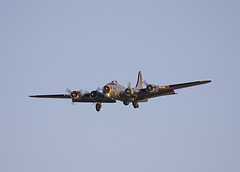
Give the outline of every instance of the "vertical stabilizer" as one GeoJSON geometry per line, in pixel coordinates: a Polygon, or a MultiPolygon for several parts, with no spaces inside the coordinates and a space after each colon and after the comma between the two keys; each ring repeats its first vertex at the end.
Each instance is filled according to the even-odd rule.
{"type": "Polygon", "coordinates": [[[138,89],[143,89],[144,87],[144,82],[143,78],[142,73],[143,72],[139,71],[138,76],[137,83],[135,88],[138,89]]]}

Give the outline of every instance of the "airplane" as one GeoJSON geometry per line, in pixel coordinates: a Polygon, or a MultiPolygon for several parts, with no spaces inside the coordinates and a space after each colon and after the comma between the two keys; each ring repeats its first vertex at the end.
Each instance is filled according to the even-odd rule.
{"type": "Polygon", "coordinates": [[[143,80],[143,76],[141,71],[139,71],[138,76],[137,82],[135,87],[131,88],[131,82],[128,82],[128,86],[126,88],[115,80],[105,85],[102,89],[100,88],[91,92],[87,92],[83,90],[77,91],[71,91],[68,87],[65,91],[69,93],[67,94],[41,95],[32,95],[28,97],[37,98],[53,98],[72,99],[72,102],[91,102],[96,103],[95,107],[97,112],[99,112],[102,106],[102,103],[116,103],[116,101],[122,101],[124,105],[129,105],[131,102],[134,108],[139,108],[139,102],[147,102],[151,98],[168,95],[172,95],[177,94],[174,90],[204,84],[211,82],[211,80],[207,80],[191,82],[177,84],[161,86],[150,84],[143,80]]]}

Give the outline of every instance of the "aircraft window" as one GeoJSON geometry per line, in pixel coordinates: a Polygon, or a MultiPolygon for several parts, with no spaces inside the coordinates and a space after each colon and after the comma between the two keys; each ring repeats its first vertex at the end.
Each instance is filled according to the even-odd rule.
{"type": "Polygon", "coordinates": [[[117,81],[115,80],[111,82],[114,84],[117,84],[117,81]]]}

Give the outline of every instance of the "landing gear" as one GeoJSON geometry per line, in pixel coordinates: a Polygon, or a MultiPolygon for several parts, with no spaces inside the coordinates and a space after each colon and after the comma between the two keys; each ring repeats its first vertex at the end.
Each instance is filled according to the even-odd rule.
{"type": "Polygon", "coordinates": [[[101,103],[97,103],[96,106],[96,111],[99,112],[102,106],[101,103]]]}
{"type": "Polygon", "coordinates": [[[132,104],[134,108],[139,108],[139,106],[138,102],[134,101],[133,100],[132,104]]]}
{"type": "Polygon", "coordinates": [[[123,101],[123,104],[127,106],[128,104],[129,106],[129,102],[125,101],[123,101]]]}

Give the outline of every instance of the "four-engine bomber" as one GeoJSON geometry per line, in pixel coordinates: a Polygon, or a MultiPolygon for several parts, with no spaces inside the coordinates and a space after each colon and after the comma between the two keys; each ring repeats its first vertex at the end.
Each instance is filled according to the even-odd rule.
{"type": "Polygon", "coordinates": [[[113,81],[105,85],[102,89],[100,88],[91,92],[87,92],[82,90],[78,91],[72,91],[68,89],[65,90],[69,93],[67,94],[44,95],[38,95],[30,96],[28,97],[41,98],[59,98],[72,99],[72,102],[92,102],[96,103],[96,111],[100,111],[101,107],[102,107],[102,103],[116,103],[117,100],[122,101],[124,105],[129,105],[131,102],[134,108],[139,108],[139,102],[147,102],[149,98],[167,95],[171,95],[176,94],[174,90],[194,86],[204,84],[211,82],[211,80],[198,81],[178,84],[169,85],[163,86],[159,86],[151,84],[147,84],[147,82],[143,80],[143,77],[141,71],[139,71],[138,76],[137,83],[135,87],[131,88],[131,82],[128,82],[128,86],[126,88],[122,85],[117,82],[118,81],[113,81]]]}

